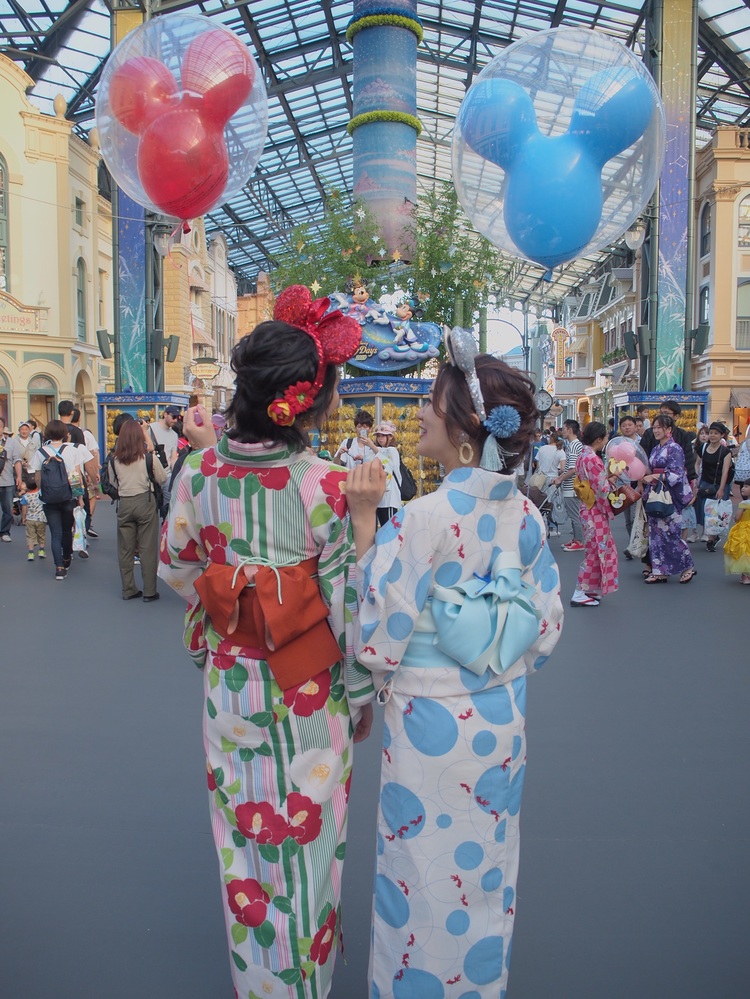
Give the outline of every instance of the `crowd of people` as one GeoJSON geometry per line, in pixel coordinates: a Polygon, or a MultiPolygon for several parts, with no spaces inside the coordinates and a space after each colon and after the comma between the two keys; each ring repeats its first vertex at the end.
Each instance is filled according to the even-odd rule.
{"type": "MultiPolygon", "coordinates": [[[[549,539],[571,531],[560,551],[583,553],[571,605],[592,608],[618,588],[618,554],[611,530],[615,476],[602,457],[614,427],[571,420],[537,440],[533,383],[522,373],[476,350],[471,334],[456,328],[446,335],[446,357],[419,417],[418,454],[439,462],[443,475],[437,491],[404,504],[396,426],[359,409],[352,432],[330,457],[313,453],[307,434],[338,407],[338,368],[359,345],[360,327],[347,316],[323,325],[314,306],[294,287],[278,297],[276,315],[238,342],[231,357],[237,385],[225,417],[212,418],[201,406],[167,407],[154,424],[123,413],[114,420],[115,446],[103,459],[70,402],[43,429],[26,420],[12,436],[3,429],[0,538],[9,542],[16,500],[22,505],[29,560],[51,556],[57,580],[67,577],[75,552],[85,556],[98,494],[117,495],[117,553],[123,600],[156,601],[159,576],[187,601],[184,646],[204,677],[203,726],[211,816],[235,989],[239,995],[328,996],[341,926],[340,904],[354,744],[369,737],[375,701],[385,708],[369,977],[371,996],[497,997],[507,989],[519,858],[519,816],[526,762],[526,678],[542,667],[560,638],[563,614],[559,574],[549,539]],[[532,503],[519,478],[528,473],[530,451],[542,509],[532,503]]],[[[710,553],[718,547],[712,501],[730,499],[733,472],[741,497],[725,548],[726,569],[750,585],[750,441],[731,444],[725,427],[713,423],[695,439],[676,425],[680,406],[666,399],[650,426],[643,413],[621,415],[616,433],[644,448],[650,467],[633,485],[642,497],[625,511],[629,534],[646,520],[643,576],[648,585],[696,576],[685,512],[692,509],[710,553]]]]}
{"type": "Polygon", "coordinates": [[[729,533],[724,547],[726,572],[749,584],[750,547],[746,534],[746,492],[750,492],[750,427],[741,438],[739,426],[733,434],[721,421],[700,425],[695,435],[677,424],[682,410],[678,401],[663,399],[652,424],[643,410],[619,415],[618,426],[590,422],[582,430],[577,420],[566,420],[561,427],[537,438],[531,483],[542,489],[549,536],[559,535],[561,500],[573,538],[561,546],[562,552],[581,551],[584,556],[570,604],[575,607],[598,607],[602,597],[618,589],[618,557],[611,531],[611,521],[622,508],[629,542],[623,553],[627,560],[641,558],[644,582],[649,585],[667,582],[671,576],[678,576],[681,584],[691,583],[698,571],[689,545],[702,541],[708,552],[716,552],[723,536],[729,533]],[[610,496],[623,480],[622,473],[611,473],[602,457],[607,442],[617,436],[641,447],[650,464],[646,473],[626,484],[637,491],[636,501],[613,507],[610,496]],[[637,517],[642,523],[638,525],[637,556],[632,549],[637,517]],[[733,481],[737,488],[737,509],[732,509],[733,481]],[[565,457],[557,456],[561,446],[565,457]],[[666,504],[659,501],[666,494],[666,504]]]}

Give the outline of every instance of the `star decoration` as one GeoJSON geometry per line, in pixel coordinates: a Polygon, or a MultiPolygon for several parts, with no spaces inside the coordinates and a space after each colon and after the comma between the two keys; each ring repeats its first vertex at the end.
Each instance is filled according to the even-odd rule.
{"type": "Polygon", "coordinates": [[[304,241],[301,240],[297,242],[296,247],[298,251],[302,250],[304,246],[304,241]]]}
{"type": "Polygon", "coordinates": [[[433,278],[436,277],[437,273],[437,270],[433,267],[431,270],[431,274],[433,278]]]}
{"type": "Polygon", "coordinates": [[[379,251],[379,255],[382,257],[384,257],[386,252],[384,247],[380,247],[379,251]]]}
{"type": "Polygon", "coordinates": [[[372,241],[375,245],[376,244],[379,242],[379,235],[378,237],[377,235],[372,237],[372,241]]]}
{"type": "Polygon", "coordinates": [[[402,256],[399,250],[395,250],[392,255],[392,259],[396,262],[400,260],[402,256]]]}
{"type": "Polygon", "coordinates": [[[311,290],[316,296],[320,290],[322,286],[318,283],[317,278],[310,286],[311,290]]]}
{"type": "Polygon", "coordinates": [[[356,214],[357,218],[361,221],[365,218],[366,214],[365,210],[361,207],[357,209],[356,214]]]}

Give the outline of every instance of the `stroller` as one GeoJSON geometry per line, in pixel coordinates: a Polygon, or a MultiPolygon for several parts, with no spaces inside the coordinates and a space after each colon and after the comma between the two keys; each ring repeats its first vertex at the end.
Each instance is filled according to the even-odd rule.
{"type": "Polygon", "coordinates": [[[543,488],[530,484],[524,484],[519,490],[525,495],[538,507],[545,521],[547,537],[554,531],[559,535],[559,523],[566,518],[561,487],[555,486],[552,482],[548,482],[543,488]]]}

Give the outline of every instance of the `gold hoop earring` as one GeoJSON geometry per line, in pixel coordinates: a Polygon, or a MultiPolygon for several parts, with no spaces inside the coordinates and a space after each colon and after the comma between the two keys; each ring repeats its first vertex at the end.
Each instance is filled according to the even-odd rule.
{"type": "Polygon", "coordinates": [[[458,450],[459,461],[464,465],[468,465],[472,463],[474,459],[474,450],[468,440],[466,440],[460,443],[458,450]]]}

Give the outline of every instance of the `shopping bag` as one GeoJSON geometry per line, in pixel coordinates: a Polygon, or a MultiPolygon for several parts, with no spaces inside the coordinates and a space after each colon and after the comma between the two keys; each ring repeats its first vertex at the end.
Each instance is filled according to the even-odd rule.
{"type": "Polygon", "coordinates": [[[709,499],[705,501],[704,510],[704,530],[707,535],[716,537],[727,533],[731,524],[733,508],[731,500],[723,500],[709,499]]]}
{"type": "Polygon", "coordinates": [[[87,536],[85,524],[86,515],[83,506],[76,506],[74,509],[74,525],[73,544],[72,548],[74,552],[87,551],[87,536]]]}
{"type": "Polygon", "coordinates": [[[648,523],[642,500],[638,500],[633,509],[633,525],[627,549],[634,558],[639,559],[643,558],[648,552],[648,523]]]}

